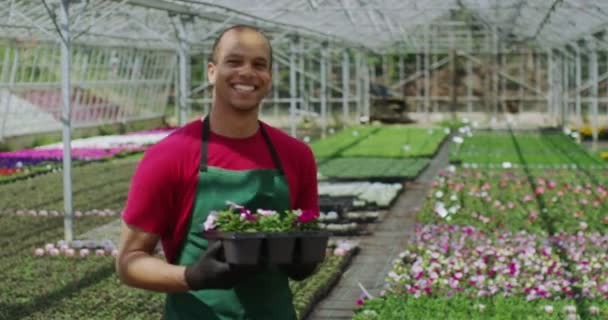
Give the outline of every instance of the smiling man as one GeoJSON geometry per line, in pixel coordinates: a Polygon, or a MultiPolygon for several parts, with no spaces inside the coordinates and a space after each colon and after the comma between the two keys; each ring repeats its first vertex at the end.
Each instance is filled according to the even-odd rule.
{"type": "Polygon", "coordinates": [[[210,245],[201,235],[201,227],[210,211],[224,209],[228,200],[254,210],[265,209],[280,211],[287,209],[318,210],[317,175],[313,154],[308,146],[258,119],[261,101],[270,90],[271,80],[272,49],[269,40],[254,27],[238,25],[224,30],[214,44],[211,62],[207,65],[209,82],[213,85],[213,105],[209,115],[188,124],[149,149],[140,163],[132,180],[123,220],[120,250],[116,263],[118,273],[123,282],[135,287],[168,293],[165,308],[165,319],[296,319],[288,283],[288,277],[299,281],[314,273],[316,265],[295,264],[282,266],[266,266],[248,269],[227,264],[222,258],[221,244],[210,245]],[[163,245],[166,261],[152,255],[159,240],[163,245]]]}

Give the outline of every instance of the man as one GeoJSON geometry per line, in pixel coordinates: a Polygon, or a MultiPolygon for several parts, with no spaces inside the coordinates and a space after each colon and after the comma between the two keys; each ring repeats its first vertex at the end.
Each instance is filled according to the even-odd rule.
{"type": "Polygon", "coordinates": [[[124,214],[120,249],[116,264],[118,273],[123,282],[135,287],[168,293],[165,308],[165,319],[295,319],[295,314],[287,278],[302,279],[310,275],[317,266],[296,264],[279,267],[266,267],[256,271],[241,270],[222,261],[220,244],[210,246],[201,235],[201,226],[210,211],[225,208],[227,199],[254,210],[260,208],[277,210],[296,209],[318,210],[318,199],[315,161],[310,148],[303,143],[260,121],[258,115],[261,101],[270,90],[271,78],[272,49],[267,38],[253,27],[239,25],[226,29],[216,40],[208,68],[208,80],[213,86],[213,105],[209,115],[202,120],[193,121],[150,148],[145,154],[134,175],[124,214]],[[166,262],[153,256],[153,251],[160,239],[167,259],[166,262]]]}

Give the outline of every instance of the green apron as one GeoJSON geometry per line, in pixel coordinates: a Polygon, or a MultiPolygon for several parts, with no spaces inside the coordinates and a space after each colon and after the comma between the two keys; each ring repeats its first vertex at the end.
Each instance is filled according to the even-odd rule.
{"type": "MultiPolygon", "coordinates": [[[[271,153],[276,169],[261,169],[242,171],[233,171],[207,166],[208,141],[210,133],[209,116],[203,122],[201,160],[196,195],[187,235],[177,261],[178,265],[188,265],[198,260],[207,248],[209,242],[201,236],[202,226],[210,211],[225,209],[227,199],[254,211],[260,208],[281,211],[290,208],[289,191],[284,172],[275,149],[264,127],[260,123],[260,130],[271,153]]],[[[228,290],[214,289],[167,295],[165,310],[165,318],[171,320],[180,319],[213,320],[252,319],[275,319],[288,320],[296,318],[287,276],[273,268],[268,268],[228,290]]]]}

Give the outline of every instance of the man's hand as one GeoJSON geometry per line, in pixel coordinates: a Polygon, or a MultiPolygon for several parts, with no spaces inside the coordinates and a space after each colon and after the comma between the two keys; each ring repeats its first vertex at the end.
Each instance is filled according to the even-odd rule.
{"type": "Polygon", "coordinates": [[[186,267],[185,274],[185,279],[191,290],[214,289],[228,289],[233,287],[241,281],[249,277],[256,272],[255,268],[235,268],[222,259],[222,245],[221,241],[214,241],[208,248],[204,254],[200,257],[198,261],[193,264],[186,267]]]}

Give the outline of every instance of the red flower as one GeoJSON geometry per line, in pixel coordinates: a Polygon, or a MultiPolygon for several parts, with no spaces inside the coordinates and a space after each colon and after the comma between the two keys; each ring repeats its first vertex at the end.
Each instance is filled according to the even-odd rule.
{"type": "Polygon", "coordinates": [[[315,210],[302,210],[302,211],[299,217],[298,218],[298,222],[303,223],[308,223],[318,218],[319,214],[319,212],[315,210]]]}

